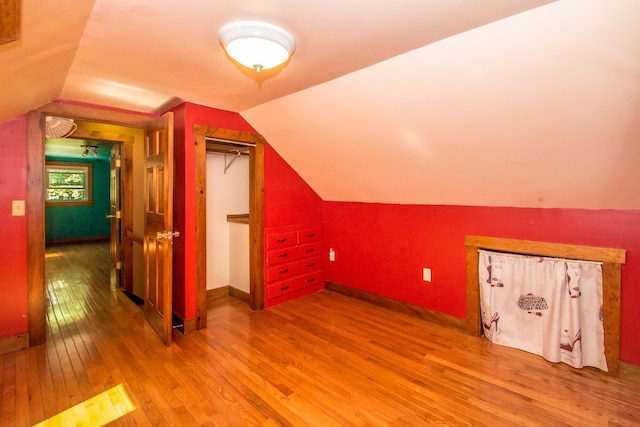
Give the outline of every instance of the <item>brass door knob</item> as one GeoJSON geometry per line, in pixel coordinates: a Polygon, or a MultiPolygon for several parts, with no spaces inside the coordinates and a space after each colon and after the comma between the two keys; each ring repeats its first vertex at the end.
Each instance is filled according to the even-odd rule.
{"type": "Polygon", "coordinates": [[[159,240],[171,240],[175,237],[179,237],[180,233],[176,231],[165,231],[161,232],[157,232],[155,237],[159,240]]]}

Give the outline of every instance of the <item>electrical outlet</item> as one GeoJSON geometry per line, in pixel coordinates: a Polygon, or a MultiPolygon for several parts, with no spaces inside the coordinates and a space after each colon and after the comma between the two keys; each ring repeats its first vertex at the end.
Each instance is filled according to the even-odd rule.
{"type": "Polygon", "coordinates": [[[430,282],[431,282],[431,269],[429,268],[423,268],[423,281],[430,282]]]}
{"type": "Polygon", "coordinates": [[[334,262],[336,257],[335,250],[332,248],[330,248],[329,253],[329,261],[334,262]]]}

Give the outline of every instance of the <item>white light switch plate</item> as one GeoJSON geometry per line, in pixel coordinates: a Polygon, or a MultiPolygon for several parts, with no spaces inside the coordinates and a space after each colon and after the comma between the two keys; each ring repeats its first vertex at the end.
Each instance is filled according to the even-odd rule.
{"type": "Polygon", "coordinates": [[[423,268],[423,281],[430,282],[431,282],[431,269],[429,268],[423,268]]]}
{"type": "Polygon", "coordinates": [[[23,200],[13,200],[12,203],[12,216],[24,216],[25,214],[25,201],[23,200]]]}

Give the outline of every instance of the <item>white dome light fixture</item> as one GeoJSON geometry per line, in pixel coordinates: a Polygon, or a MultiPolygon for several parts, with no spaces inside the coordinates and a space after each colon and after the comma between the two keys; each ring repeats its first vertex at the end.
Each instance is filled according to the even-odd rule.
{"type": "Polygon", "coordinates": [[[258,72],[275,67],[284,63],[288,60],[295,50],[295,41],[289,33],[278,27],[270,24],[254,21],[241,21],[228,24],[219,30],[219,41],[229,56],[241,64],[254,69],[258,72]]]}

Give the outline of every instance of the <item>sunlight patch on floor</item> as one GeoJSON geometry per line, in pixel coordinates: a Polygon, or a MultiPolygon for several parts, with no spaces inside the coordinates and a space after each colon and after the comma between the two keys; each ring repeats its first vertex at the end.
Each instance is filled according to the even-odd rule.
{"type": "Polygon", "coordinates": [[[35,425],[34,427],[73,426],[85,425],[94,427],[103,426],[135,410],[135,407],[131,401],[123,385],[120,384],[56,415],[35,425]]]}

